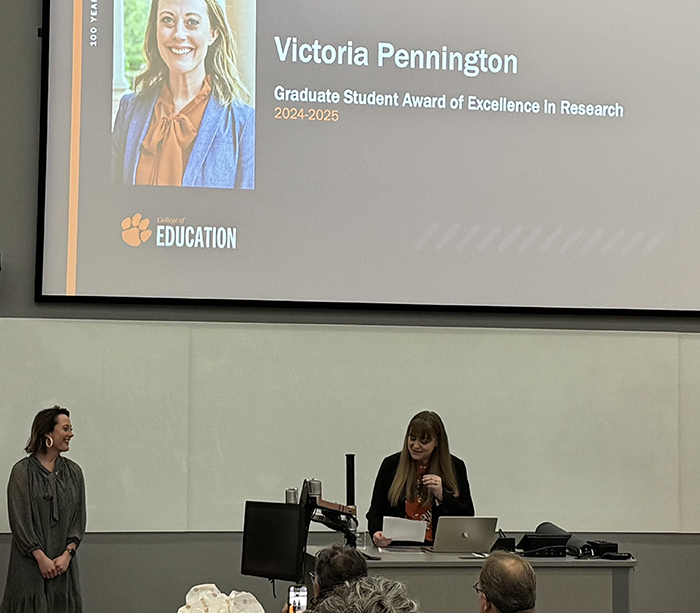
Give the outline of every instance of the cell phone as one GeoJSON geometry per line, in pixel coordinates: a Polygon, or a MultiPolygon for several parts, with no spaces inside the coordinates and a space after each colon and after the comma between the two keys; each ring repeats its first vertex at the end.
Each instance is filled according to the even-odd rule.
{"type": "Polygon", "coordinates": [[[304,585],[293,585],[289,587],[288,598],[288,609],[289,613],[299,613],[307,610],[308,602],[308,588],[304,585]]]}

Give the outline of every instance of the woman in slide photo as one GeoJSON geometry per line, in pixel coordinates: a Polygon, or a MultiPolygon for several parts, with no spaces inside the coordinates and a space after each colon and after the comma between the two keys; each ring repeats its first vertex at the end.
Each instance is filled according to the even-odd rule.
{"type": "Polygon", "coordinates": [[[82,602],[76,552],[84,536],[86,521],[86,511],[84,478],[80,466],[61,455],[69,450],[73,433],[69,411],[58,406],[39,411],[33,422],[30,437],[25,450],[29,455],[15,464],[12,469],[7,489],[9,522],[12,534],[10,557],[4,596],[0,608],[0,613],[82,613],[82,602]]]}
{"type": "Polygon", "coordinates": [[[114,180],[129,185],[153,185],[252,189],[254,185],[255,112],[247,103],[251,97],[242,82],[237,66],[235,41],[224,11],[216,0],[153,0],[148,20],[144,45],[146,68],[135,80],[135,93],[125,95],[121,100],[113,131],[112,168],[114,180]]]}
{"type": "Polygon", "coordinates": [[[437,413],[423,410],[412,418],[407,429],[402,450],[384,459],[375,482],[370,508],[367,514],[369,532],[376,546],[385,547],[392,542],[382,534],[384,516],[390,516],[427,521],[426,542],[431,543],[439,518],[444,515],[474,516],[474,507],[471,496],[466,467],[463,461],[450,454],[447,435],[443,422],[437,413]]]}

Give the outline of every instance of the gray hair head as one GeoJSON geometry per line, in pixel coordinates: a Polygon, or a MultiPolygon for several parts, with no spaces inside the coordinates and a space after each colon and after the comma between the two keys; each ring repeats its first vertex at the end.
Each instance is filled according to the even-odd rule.
{"type": "Polygon", "coordinates": [[[337,587],[327,594],[325,598],[313,609],[315,613],[419,613],[419,608],[417,603],[408,597],[404,584],[378,575],[373,575],[360,578],[337,587]]]}

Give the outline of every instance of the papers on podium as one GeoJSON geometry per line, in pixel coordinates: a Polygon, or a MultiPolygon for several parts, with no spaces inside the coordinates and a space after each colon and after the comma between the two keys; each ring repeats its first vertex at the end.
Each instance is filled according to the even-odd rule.
{"type": "Polygon", "coordinates": [[[390,517],[384,516],[382,534],[393,541],[404,541],[422,543],[424,542],[427,528],[427,522],[394,517],[390,517]]]}

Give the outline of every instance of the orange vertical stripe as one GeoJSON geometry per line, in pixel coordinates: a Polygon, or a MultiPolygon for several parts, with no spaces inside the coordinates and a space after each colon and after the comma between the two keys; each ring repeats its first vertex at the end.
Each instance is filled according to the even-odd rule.
{"type": "Polygon", "coordinates": [[[82,29],[83,25],[82,6],[82,0],[74,0],[72,93],[71,108],[71,132],[68,224],[68,243],[67,264],[66,295],[75,295],[76,289],[77,245],[78,221],[79,172],[80,166],[80,128],[81,106],[82,66],[82,29]]]}

